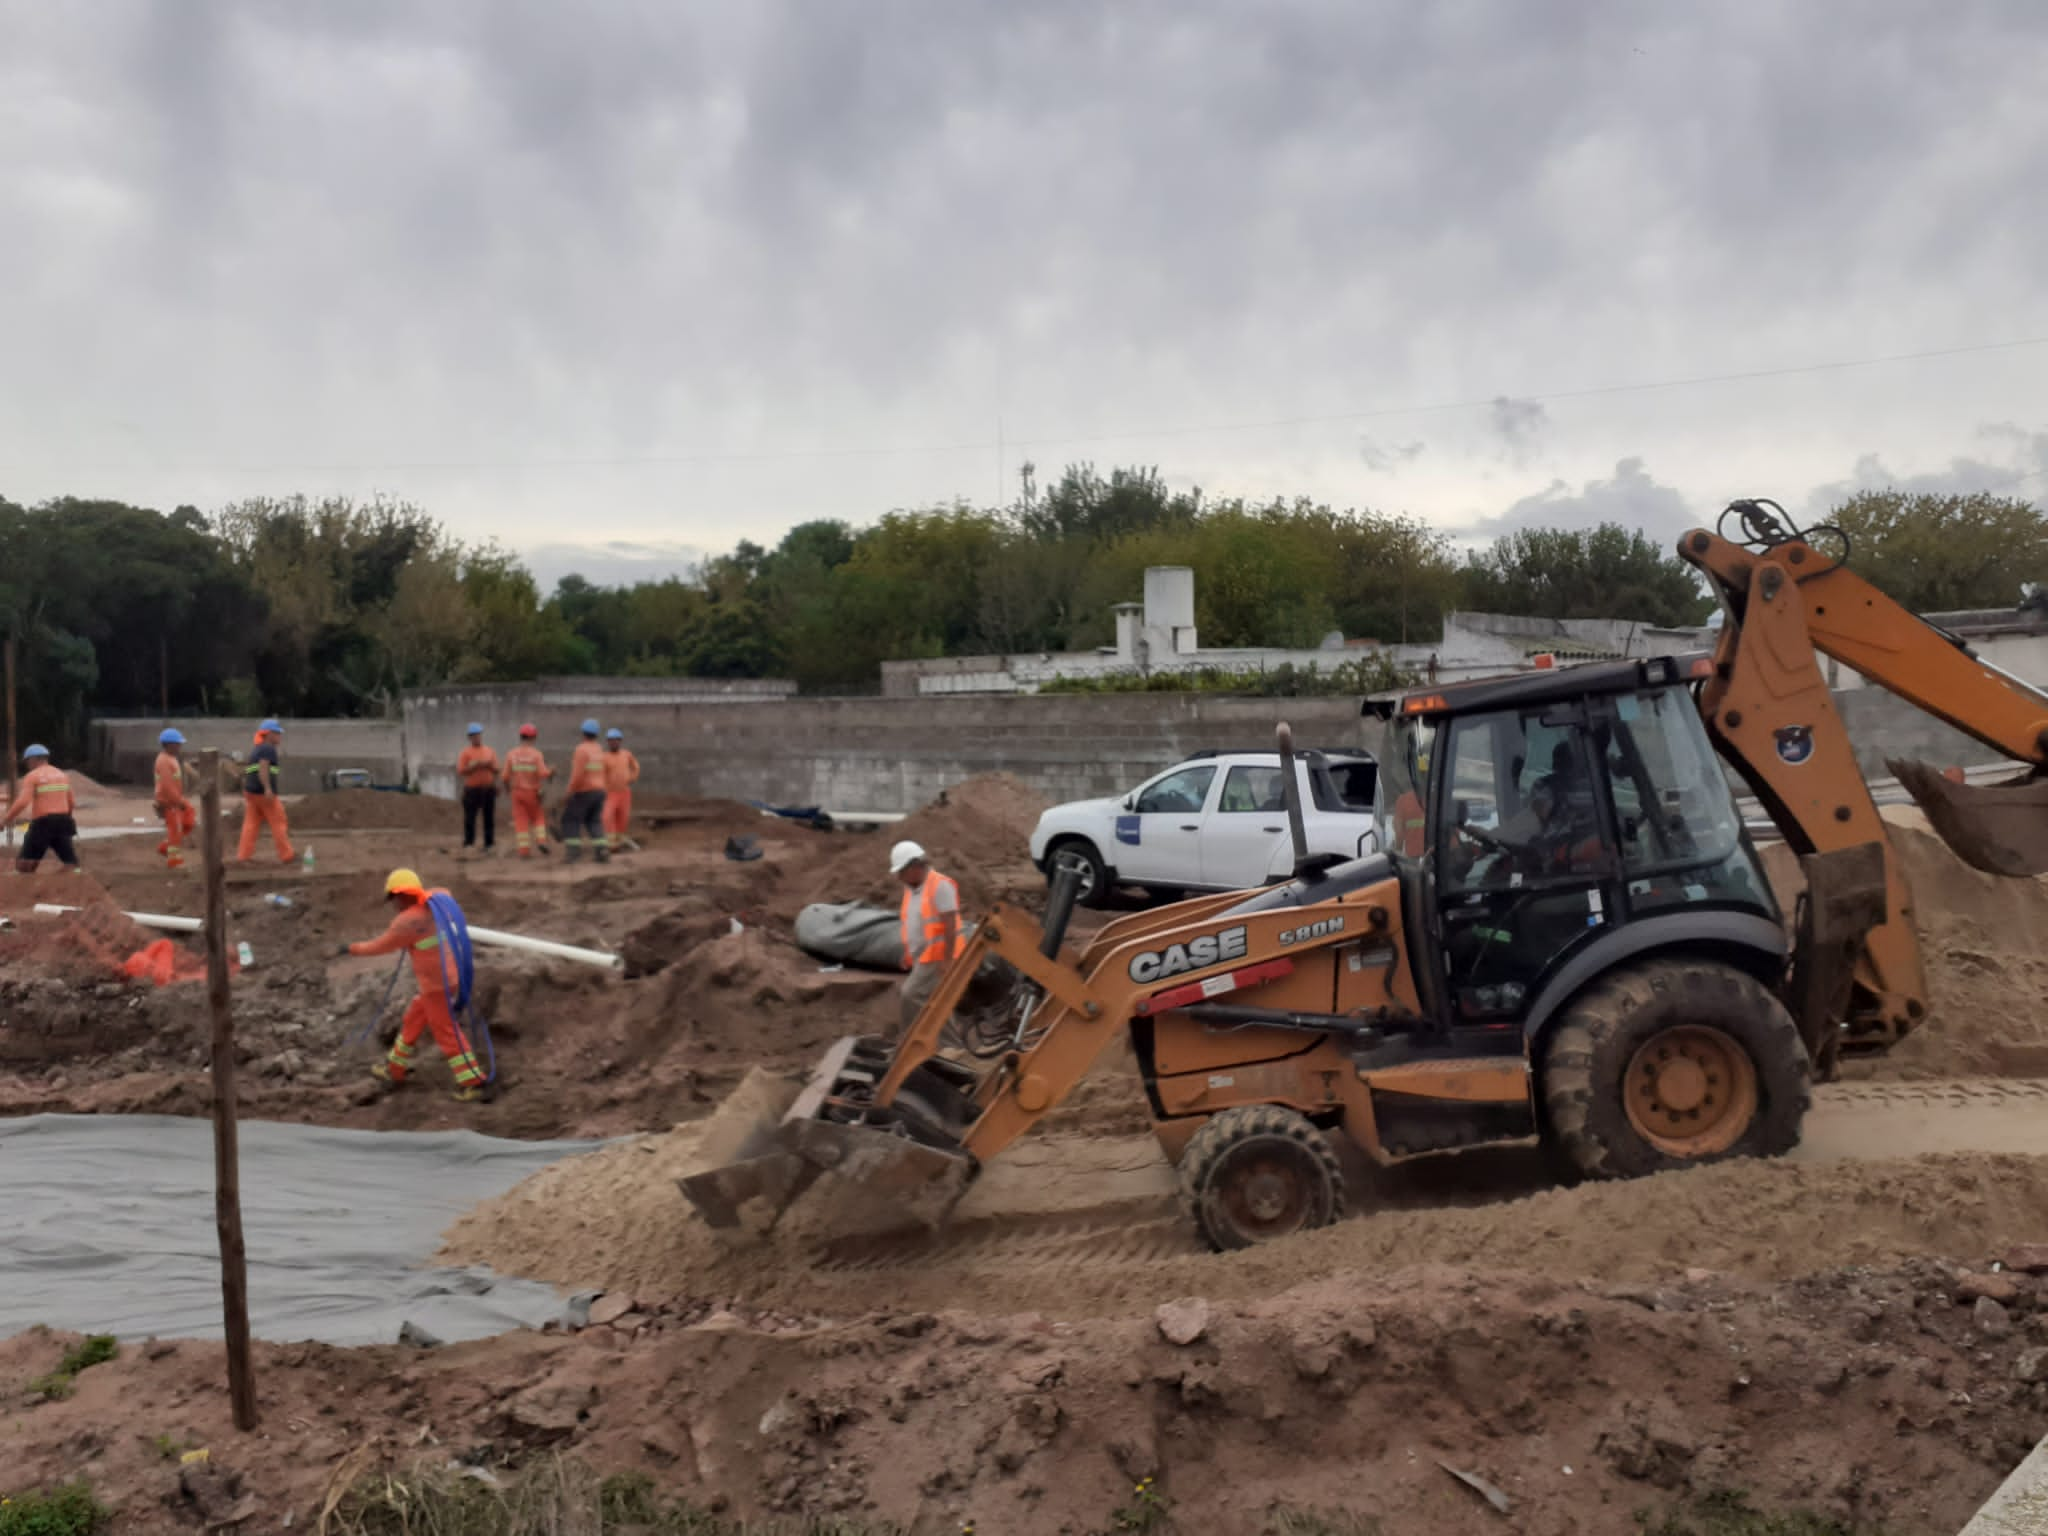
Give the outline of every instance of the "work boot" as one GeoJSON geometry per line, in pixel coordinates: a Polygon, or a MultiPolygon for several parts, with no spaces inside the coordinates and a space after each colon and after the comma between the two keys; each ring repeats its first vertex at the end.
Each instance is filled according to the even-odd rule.
{"type": "Polygon", "coordinates": [[[594,860],[600,864],[608,863],[610,858],[610,852],[605,846],[600,845],[594,849],[594,860]]]}
{"type": "Polygon", "coordinates": [[[572,864],[579,862],[582,850],[580,846],[575,844],[570,844],[565,848],[564,857],[565,863],[572,864]]]}
{"type": "Polygon", "coordinates": [[[393,1087],[403,1086],[404,1078],[399,1076],[394,1076],[387,1061],[380,1061],[373,1064],[369,1069],[372,1076],[393,1087]]]}
{"type": "Polygon", "coordinates": [[[482,1089],[475,1085],[463,1085],[457,1087],[452,1094],[454,1101],[460,1103],[470,1103],[482,1100],[484,1096],[482,1089]]]}
{"type": "Polygon", "coordinates": [[[543,856],[551,857],[553,852],[553,847],[549,842],[542,841],[537,845],[539,853],[543,856]]]}

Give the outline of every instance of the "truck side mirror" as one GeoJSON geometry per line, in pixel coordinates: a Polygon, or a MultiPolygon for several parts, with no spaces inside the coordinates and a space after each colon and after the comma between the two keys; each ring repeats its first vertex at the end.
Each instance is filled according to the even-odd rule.
{"type": "Polygon", "coordinates": [[[1470,820],[1471,807],[1468,799],[1461,797],[1454,800],[1454,807],[1455,825],[1461,828],[1467,826],[1470,820]]]}

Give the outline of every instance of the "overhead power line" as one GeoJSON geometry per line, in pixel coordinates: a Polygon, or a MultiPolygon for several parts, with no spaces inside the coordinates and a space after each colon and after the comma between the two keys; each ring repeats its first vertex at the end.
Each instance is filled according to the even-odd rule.
{"type": "MultiPolygon", "coordinates": [[[[156,473],[211,474],[355,473],[436,470],[463,471],[521,471],[701,465],[986,453],[999,446],[1023,450],[1215,435],[1361,422],[1480,409],[1507,400],[1549,403],[1836,372],[2048,346],[2048,335],[1778,367],[1536,392],[1500,391],[1454,400],[1279,417],[1038,436],[922,444],[722,450],[632,455],[579,456],[547,459],[445,459],[223,464],[160,464],[145,466],[156,473]]],[[[145,465],[44,466],[45,474],[82,474],[145,465]]],[[[16,463],[0,467],[18,473],[37,467],[16,463]]]]}

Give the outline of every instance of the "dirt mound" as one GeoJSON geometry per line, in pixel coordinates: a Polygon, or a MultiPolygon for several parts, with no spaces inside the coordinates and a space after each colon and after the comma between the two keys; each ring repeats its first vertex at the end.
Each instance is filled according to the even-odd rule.
{"type": "MultiPolygon", "coordinates": [[[[1013,1532],[1168,1530],[1227,1536],[1370,1529],[1439,1536],[1486,1530],[1631,1536],[1706,1495],[1737,1487],[1764,1513],[1806,1508],[1839,1529],[1954,1532],[2048,1424],[2042,1386],[2033,1385],[2042,1299],[2028,1281],[2005,1331],[1985,1334],[1944,1268],[1922,1264],[1762,1291],[1713,1275],[1648,1292],[1434,1268],[1333,1277],[1248,1305],[1190,1292],[1177,1345],[1153,1315],[1082,1322],[908,1310],[882,1285],[855,1321],[629,1296],[603,1298],[605,1321],[575,1333],[524,1333],[432,1351],[258,1344],[266,1442],[231,1431],[220,1344],[164,1340],[80,1372],[70,1396],[18,1410],[8,1425],[13,1490],[74,1476],[87,1445],[95,1490],[119,1507],[119,1528],[161,1528],[183,1499],[164,1441],[211,1446],[213,1468],[246,1476],[268,1528],[312,1529],[339,1463],[342,1484],[417,1460],[499,1476],[521,1461],[634,1472],[731,1518],[800,1517],[805,1528],[1013,1532]],[[1503,1520],[1444,1469],[1477,1473],[1513,1502],[1503,1520]]],[[[0,1345],[0,1377],[21,1382],[52,1370],[74,1338],[26,1333],[0,1345]]]]}
{"type": "Polygon", "coordinates": [[[288,820],[293,831],[348,831],[373,829],[447,833],[460,829],[462,816],[460,802],[435,796],[370,790],[350,789],[321,792],[302,798],[288,807],[288,820]]]}
{"type": "Polygon", "coordinates": [[[1029,862],[1029,838],[1048,803],[1012,775],[996,773],[966,779],[891,829],[876,835],[850,835],[844,843],[826,844],[829,851],[809,869],[798,873],[782,902],[787,919],[812,902],[864,902],[894,908],[903,890],[888,872],[888,849],[899,839],[915,840],[927,850],[933,866],[959,882],[964,905],[972,912],[985,911],[997,901],[1036,891],[1042,884],[1029,862]]]}
{"type": "Polygon", "coordinates": [[[55,882],[37,897],[62,905],[78,905],[80,910],[57,916],[36,915],[30,903],[24,915],[12,917],[8,928],[0,931],[0,969],[86,983],[118,978],[125,962],[159,938],[133,922],[101,891],[85,888],[84,876],[55,882]]]}

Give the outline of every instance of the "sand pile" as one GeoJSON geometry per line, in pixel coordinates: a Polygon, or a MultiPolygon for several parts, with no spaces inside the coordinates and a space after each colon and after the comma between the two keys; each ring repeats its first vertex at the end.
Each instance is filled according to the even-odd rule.
{"type": "Polygon", "coordinates": [[[996,902],[1041,889],[1043,882],[1029,866],[1029,838],[1047,802],[1013,776],[999,773],[968,778],[879,836],[853,836],[824,845],[824,855],[795,877],[782,905],[788,917],[812,902],[859,902],[893,908],[901,898],[901,887],[887,872],[887,849],[900,838],[916,841],[928,851],[933,865],[959,882],[964,905],[971,911],[985,911],[996,902]]]}
{"type": "Polygon", "coordinates": [[[459,802],[434,796],[356,789],[321,792],[304,797],[288,806],[288,820],[293,831],[400,830],[449,834],[461,831],[462,813],[459,802]]]}

